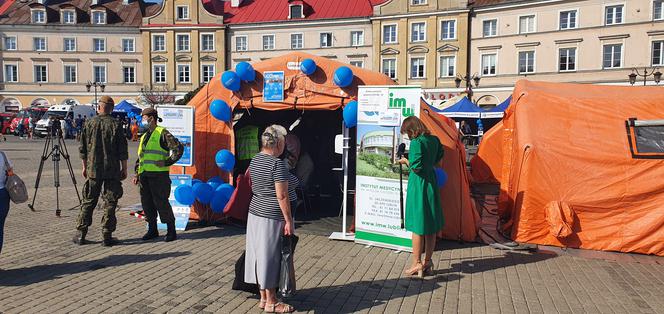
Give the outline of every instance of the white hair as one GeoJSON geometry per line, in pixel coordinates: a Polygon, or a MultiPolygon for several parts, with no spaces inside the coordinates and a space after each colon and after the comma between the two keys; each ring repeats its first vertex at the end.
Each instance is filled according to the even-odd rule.
{"type": "Polygon", "coordinates": [[[279,143],[283,143],[285,141],[285,137],[287,133],[286,129],[282,126],[278,125],[269,125],[265,130],[261,136],[261,143],[262,147],[267,148],[275,148],[279,143]]]}

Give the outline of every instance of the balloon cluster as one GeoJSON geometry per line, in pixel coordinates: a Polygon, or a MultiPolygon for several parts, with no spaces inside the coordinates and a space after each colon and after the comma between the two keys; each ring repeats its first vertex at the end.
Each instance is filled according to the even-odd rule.
{"type": "Polygon", "coordinates": [[[239,91],[241,85],[241,81],[249,82],[253,82],[256,77],[256,73],[252,66],[247,62],[242,61],[236,65],[235,71],[226,71],[222,74],[221,79],[222,84],[225,88],[234,92],[239,91]]]}

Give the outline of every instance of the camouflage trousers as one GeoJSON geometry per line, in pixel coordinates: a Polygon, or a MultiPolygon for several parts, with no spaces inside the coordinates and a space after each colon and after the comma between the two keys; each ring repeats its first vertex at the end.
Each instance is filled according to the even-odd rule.
{"type": "Polygon", "coordinates": [[[77,229],[82,231],[87,229],[92,223],[93,212],[96,207],[103,188],[103,196],[104,203],[102,208],[104,212],[101,223],[102,223],[102,233],[111,233],[115,231],[117,222],[115,213],[118,201],[122,197],[123,193],[122,182],[118,179],[98,179],[88,178],[84,184],[82,193],[83,197],[77,222],[77,229]]]}

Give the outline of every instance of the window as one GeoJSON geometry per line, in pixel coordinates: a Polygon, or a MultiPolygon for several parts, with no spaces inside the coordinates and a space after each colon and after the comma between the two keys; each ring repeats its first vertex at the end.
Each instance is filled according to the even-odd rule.
{"type": "Polygon", "coordinates": [[[497,22],[496,18],[491,20],[487,20],[483,21],[483,37],[489,37],[496,36],[497,34],[497,22]]]}
{"type": "Polygon", "coordinates": [[[363,61],[350,61],[350,65],[361,68],[363,68],[363,61]]]}
{"type": "Polygon", "coordinates": [[[364,35],[363,31],[351,31],[351,46],[353,46],[355,47],[364,45],[364,35]]]}
{"type": "Polygon", "coordinates": [[[610,44],[608,45],[604,45],[603,50],[603,68],[620,68],[622,65],[622,44],[610,44]]]}
{"type": "Polygon", "coordinates": [[[190,35],[188,34],[177,34],[176,37],[176,50],[179,51],[189,51],[190,49],[190,35]]]}
{"type": "Polygon", "coordinates": [[[4,81],[7,82],[18,82],[18,65],[14,64],[5,64],[4,69],[4,81]]]}
{"type": "Polygon", "coordinates": [[[153,79],[154,83],[166,83],[166,66],[162,64],[158,64],[160,65],[153,65],[153,79]]]}
{"type": "Polygon", "coordinates": [[[106,43],[105,39],[99,38],[94,38],[93,41],[93,46],[94,52],[104,52],[106,49],[106,43]]]}
{"type": "Polygon", "coordinates": [[[159,51],[165,51],[165,35],[153,35],[152,40],[152,51],[158,52],[159,51]]]}
{"type": "Polygon", "coordinates": [[[607,6],[605,9],[605,25],[608,25],[619,24],[623,22],[623,10],[624,6],[622,5],[615,5],[611,6],[607,6]]]}
{"type": "Polygon", "coordinates": [[[637,120],[637,118],[631,118],[626,121],[628,141],[632,158],[645,159],[664,159],[664,124],[659,120],[637,120]]]}
{"type": "Polygon", "coordinates": [[[423,5],[427,4],[427,0],[411,0],[411,4],[414,5],[423,5]]]}
{"type": "Polygon", "coordinates": [[[123,69],[123,76],[124,80],[122,81],[126,84],[131,83],[136,83],[135,67],[133,66],[124,66],[123,69]]]}
{"type": "Polygon", "coordinates": [[[214,34],[202,34],[201,37],[201,50],[204,51],[215,51],[215,44],[214,40],[215,40],[214,34]]]}
{"type": "Polygon", "coordinates": [[[302,49],[303,47],[303,34],[301,33],[297,33],[295,34],[291,34],[291,49],[302,49]]]}
{"type": "Polygon", "coordinates": [[[64,83],[76,83],[77,81],[77,67],[74,65],[64,65],[63,69],[64,75],[64,83]]]}
{"type": "Polygon", "coordinates": [[[383,59],[382,62],[382,73],[391,78],[391,79],[395,79],[397,78],[396,73],[396,59],[383,59]]]}
{"type": "Polygon", "coordinates": [[[663,16],[664,8],[664,1],[658,0],[654,1],[653,2],[653,20],[659,20],[664,19],[664,14],[663,16]]]}
{"type": "Polygon", "coordinates": [[[177,66],[178,70],[178,83],[189,83],[191,82],[190,77],[190,65],[182,65],[182,64],[177,66]]]}
{"type": "Polygon", "coordinates": [[[664,65],[664,41],[654,41],[652,44],[652,65],[655,66],[660,66],[664,65]]]}
{"type": "Polygon", "coordinates": [[[245,36],[237,36],[236,38],[235,36],[236,42],[236,51],[247,51],[248,47],[247,46],[247,37],[245,36]]]}
{"type": "Polygon", "coordinates": [[[497,74],[496,65],[497,54],[486,54],[481,56],[481,63],[482,75],[489,75],[487,76],[495,75],[497,74]]]}
{"type": "Polygon", "coordinates": [[[571,11],[566,11],[560,12],[559,28],[562,30],[571,29],[573,29],[577,27],[577,12],[578,11],[575,10],[571,11]]]}
{"type": "Polygon", "coordinates": [[[290,19],[295,19],[304,18],[303,13],[303,6],[301,5],[290,5],[289,8],[290,9],[289,16],[290,19]]]}
{"type": "Polygon", "coordinates": [[[535,32],[535,15],[531,15],[527,16],[521,16],[519,19],[519,32],[520,34],[529,33],[535,32]]]}
{"type": "Polygon", "coordinates": [[[106,24],[106,12],[100,11],[93,11],[92,14],[92,23],[95,24],[106,24]]]}
{"type": "Polygon", "coordinates": [[[62,23],[67,24],[75,24],[76,22],[76,20],[75,11],[69,10],[63,10],[62,13],[62,23]]]}
{"type": "Polygon", "coordinates": [[[454,56],[441,56],[440,59],[440,77],[453,77],[457,74],[455,73],[456,57],[454,56]]]}
{"type": "Polygon", "coordinates": [[[46,38],[42,37],[35,37],[34,39],[33,37],[34,50],[37,51],[46,51],[47,49],[47,43],[46,38]]]}
{"type": "Polygon", "coordinates": [[[397,43],[397,25],[384,25],[383,28],[383,43],[386,44],[392,44],[397,43]]]}
{"type": "Polygon", "coordinates": [[[414,79],[420,78],[424,78],[425,76],[425,58],[423,57],[413,57],[410,61],[410,77],[414,79]]]}
{"type": "Polygon", "coordinates": [[[561,48],[559,51],[559,71],[563,72],[566,71],[576,71],[576,48],[561,48]]]}
{"type": "Polygon", "coordinates": [[[213,78],[215,74],[215,65],[202,65],[202,72],[201,70],[202,76],[202,81],[203,83],[207,83],[211,81],[213,78]]]}
{"type": "Polygon", "coordinates": [[[44,83],[48,82],[48,73],[47,66],[45,65],[35,65],[34,68],[34,81],[37,83],[44,83]]]}
{"type": "Polygon", "coordinates": [[[177,20],[189,20],[189,7],[187,6],[177,6],[177,20]]]}
{"type": "Polygon", "coordinates": [[[440,39],[443,40],[455,39],[456,37],[456,21],[454,20],[450,20],[448,21],[441,21],[441,34],[440,39]]]}
{"type": "Polygon", "coordinates": [[[265,35],[262,37],[263,49],[264,50],[271,50],[275,49],[275,36],[273,35],[265,35]]]}
{"type": "Polygon", "coordinates": [[[102,83],[106,83],[106,65],[97,65],[93,66],[93,77],[95,81],[95,82],[102,83]]]}
{"type": "Polygon", "coordinates": [[[521,74],[530,73],[534,73],[535,71],[535,52],[533,51],[521,51],[523,52],[519,52],[519,73],[521,74]]]}
{"type": "Polygon", "coordinates": [[[64,38],[63,47],[65,52],[72,52],[76,51],[76,39],[74,38],[64,38]]]}
{"type": "Polygon", "coordinates": [[[32,23],[46,23],[46,14],[45,10],[32,10],[32,23]]]}
{"type": "Polygon", "coordinates": [[[128,39],[122,39],[122,48],[123,52],[135,52],[135,39],[131,38],[126,38],[128,39]]]}
{"type": "Polygon", "coordinates": [[[426,39],[426,23],[424,22],[419,22],[415,23],[411,23],[411,41],[414,42],[418,42],[425,41],[426,39]]]}
{"type": "Polygon", "coordinates": [[[321,48],[332,47],[333,45],[333,40],[332,33],[321,33],[320,36],[320,46],[321,48]]]}
{"type": "Polygon", "coordinates": [[[4,40],[4,49],[7,50],[17,50],[17,37],[5,37],[4,40]]]}

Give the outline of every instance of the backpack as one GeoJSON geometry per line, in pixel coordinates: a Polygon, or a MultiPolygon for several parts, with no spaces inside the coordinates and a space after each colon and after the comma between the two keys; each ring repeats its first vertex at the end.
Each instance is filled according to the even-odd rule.
{"type": "MultiPolygon", "coordinates": [[[[28,196],[27,189],[24,182],[20,177],[15,174],[11,175],[7,174],[7,180],[6,178],[5,188],[7,191],[11,200],[16,204],[24,203],[28,200],[28,196]]],[[[0,152],[5,160],[5,165],[7,170],[11,169],[6,155],[4,152],[0,152]]]]}

